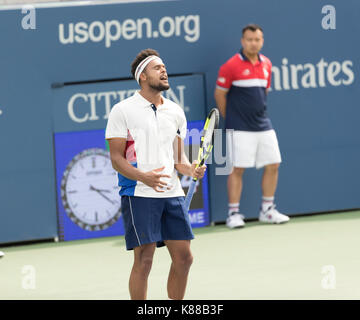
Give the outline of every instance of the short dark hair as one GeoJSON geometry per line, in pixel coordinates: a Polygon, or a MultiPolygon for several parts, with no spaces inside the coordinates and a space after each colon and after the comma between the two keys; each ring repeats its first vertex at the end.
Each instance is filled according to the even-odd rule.
{"type": "Polygon", "coordinates": [[[257,30],[261,30],[259,31],[263,32],[263,30],[259,25],[255,24],[249,24],[245,26],[242,30],[242,35],[244,35],[244,33],[248,30],[252,31],[253,32],[257,30]]]}
{"type": "Polygon", "coordinates": [[[131,73],[135,79],[135,73],[136,69],[140,63],[142,61],[149,56],[154,55],[160,57],[159,53],[156,50],[148,48],[149,49],[145,49],[138,53],[131,65],[131,73]]]}

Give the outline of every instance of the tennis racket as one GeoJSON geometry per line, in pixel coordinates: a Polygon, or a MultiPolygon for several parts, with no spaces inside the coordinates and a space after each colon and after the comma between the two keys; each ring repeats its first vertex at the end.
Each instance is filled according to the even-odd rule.
{"type": "MultiPolygon", "coordinates": [[[[200,167],[204,165],[211,152],[213,148],[214,140],[214,133],[216,128],[217,130],[219,123],[219,112],[217,108],[213,108],[209,113],[206,119],[201,138],[200,142],[200,146],[197,159],[198,161],[196,168],[200,167]]],[[[193,178],[190,184],[185,200],[185,206],[188,212],[189,210],[191,201],[193,197],[196,187],[197,178],[193,178]]]]}

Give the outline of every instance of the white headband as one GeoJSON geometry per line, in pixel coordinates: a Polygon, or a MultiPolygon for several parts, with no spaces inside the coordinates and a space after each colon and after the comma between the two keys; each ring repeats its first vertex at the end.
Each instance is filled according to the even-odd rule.
{"type": "Polygon", "coordinates": [[[160,60],[159,61],[159,63],[163,64],[163,62],[160,57],[154,55],[150,55],[152,56],[149,56],[142,61],[140,62],[135,71],[135,78],[139,85],[139,79],[141,74],[144,70],[147,65],[152,61],[156,59],[160,60]]]}

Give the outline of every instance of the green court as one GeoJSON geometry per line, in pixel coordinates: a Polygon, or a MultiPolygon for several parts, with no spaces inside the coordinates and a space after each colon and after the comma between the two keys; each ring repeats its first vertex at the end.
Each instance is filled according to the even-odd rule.
{"type": "MultiPolygon", "coordinates": [[[[196,238],[192,243],[194,262],[191,270],[185,299],[237,299],[360,299],[360,211],[353,211],[292,218],[286,225],[267,225],[249,221],[244,229],[229,230],[223,225],[213,226],[194,230],[196,238]]],[[[129,299],[128,288],[128,279],[134,254],[126,251],[123,236],[99,239],[54,243],[45,243],[1,248],[5,253],[5,257],[0,260],[0,299],[129,299]]],[[[167,299],[166,284],[170,261],[166,247],[156,250],[149,282],[148,299],[167,299]]]]}

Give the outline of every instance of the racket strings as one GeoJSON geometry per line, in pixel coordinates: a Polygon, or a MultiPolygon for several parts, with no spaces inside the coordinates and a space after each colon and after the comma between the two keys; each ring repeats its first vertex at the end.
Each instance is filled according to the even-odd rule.
{"type": "Polygon", "coordinates": [[[201,157],[206,159],[209,155],[211,152],[213,145],[213,135],[216,124],[216,116],[214,112],[207,120],[207,122],[204,128],[205,131],[203,135],[202,140],[201,157]]]}

